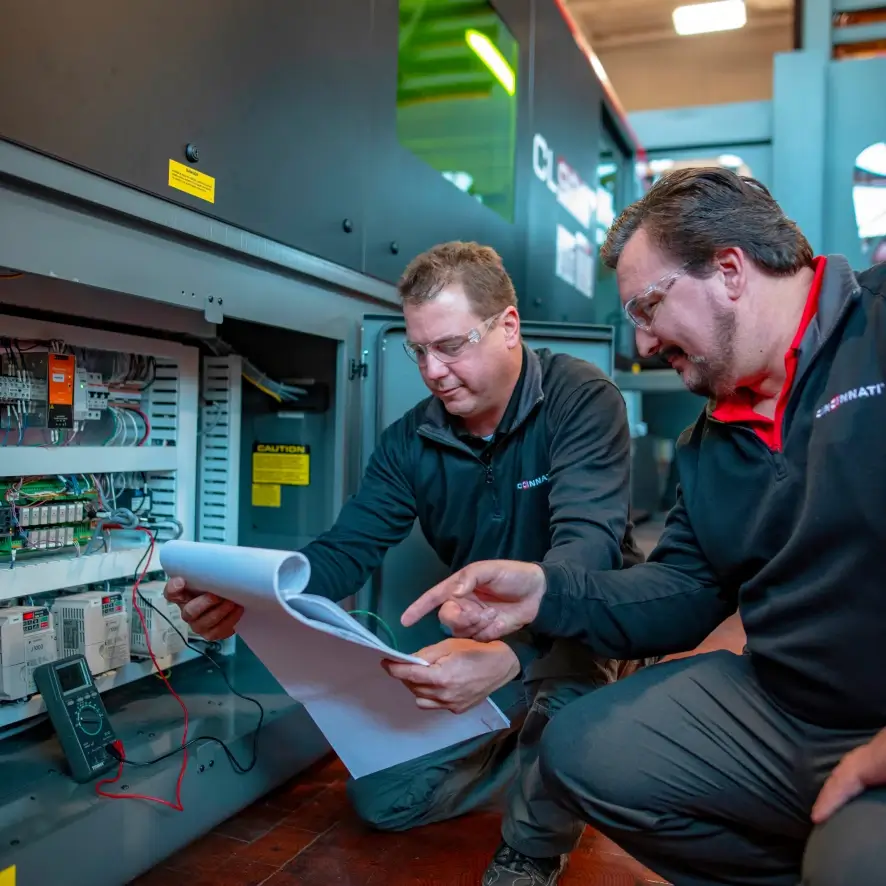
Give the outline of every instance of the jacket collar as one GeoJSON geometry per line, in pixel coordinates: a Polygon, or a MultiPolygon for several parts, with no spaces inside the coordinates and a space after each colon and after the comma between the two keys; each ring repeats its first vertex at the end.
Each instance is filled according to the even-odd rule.
{"type": "MultiPolygon", "coordinates": [[[[810,366],[821,346],[834,331],[845,314],[860,295],[861,287],[847,259],[841,255],[827,255],[818,295],[815,313],[809,322],[797,349],[797,364],[793,377],[792,390],[796,387],[810,366]]],[[[718,405],[715,400],[709,399],[705,407],[705,415],[712,417],[718,405]]]]}
{"type": "MultiPolygon", "coordinates": [[[[521,373],[495,435],[506,436],[518,428],[528,417],[537,404],[544,399],[541,362],[537,353],[521,343],[523,360],[521,373]]],[[[419,431],[439,439],[442,434],[455,440],[462,432],[456,419],[450,416],[438,399],[431,397],[426,408],[424,420],[419,427],[419,431]]]]}
{"type": "Polygon", "coordinates": [[[832,334],[845,313],[860,294],[861,288],[856,276],[847,259],[841,255],[828,255],[819,293],[817,309],[800,343],[798,357],[798,363],[795,378],[798,380],[824,341],[832,334]]]}

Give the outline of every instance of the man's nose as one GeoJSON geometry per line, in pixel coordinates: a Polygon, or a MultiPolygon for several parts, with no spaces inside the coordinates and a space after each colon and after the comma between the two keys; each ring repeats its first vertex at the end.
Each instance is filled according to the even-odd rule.
{"type": "Polygon", "coordinates": [[[448,374],[448,366],[431,353],[425,357],[423,368],[424,375],[428,378],[434,380],[438,380],[444,377],[448,374]]]}
{"type": "Polygon", "coordinates": [[[660,350],[661,345],[657,337],[647,331],[641,329],[637,329],[635,335],[637,350],[641,357],[647,358],[655,355],[660,350]]]}

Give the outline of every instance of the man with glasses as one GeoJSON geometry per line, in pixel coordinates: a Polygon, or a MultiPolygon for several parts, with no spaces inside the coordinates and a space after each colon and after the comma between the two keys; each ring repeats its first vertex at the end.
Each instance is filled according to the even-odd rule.
{"type": "MultiPolygon", "coordinates": [[[[431,395],[384,431],[355,497],[345,504],[334,527],[303,549],[312,566],[308,592],[342,601],[359,590],[382,561],[385,552],[406,538],[417,518],[430,545],[451,569],[489,557],[529,558],[554,565],[578,558],[604,570],[625,568],[643,559],[633,542],[629,517],[630,438],[625,404],[619,391],[601,369],[568,355],[528,349],[522,341],[514,287],[494,250],[476,244],[455,242],[439,246],[413,260],[399,282],[408,339],[406,345],[431,395]]],[[[529,773],[548,718],[569,702],[615,679],[617,663],[573,641],[550,642],[527,631],[492,645],[453,637],[415,653],[432,664],[430,668],[387,662],[388,672],[411,689],[420,708],[462,711],[492,694],[510,717],[513,727],[349,783],[349,797],[361,818],[380,829],[401,830],[457,816],[507,798],[502,843],[482,882],[499,886],[548,886],[556,882],[584,827],[576,817],[552,804],[529,773]]],[[[167,585],[167,596],[181,606],[185,621],[208,640],[230,636],[241,613],[232,603],[204,595],[176,580],[167,585]]]]}
{"type": "Polygon", "coordinates": [[[843,255],[814,256],[808,241],[761,184],[719,168],[669,172],[617,219],[601,252],[615,272],[641,355],[666,357],[688,388],[708,397],[710,403],[676,446],[681,488],[659,543],[646,563],[621,572],[600,570],[580,553],[568,562],[515,563],[502,560],[470,565],[422,597],[402,618],[407,626],[440,604],[440,617],[456,635],[494,642],[526,626],[548,636],[582,640],[598,654],[624,657],[663,654],[691,646],[737,609],[748,638],[745,654],[714,653],[662,663],[579,699],[550,722],[537,764],[550,795],[675,885],[837,886],[885,882],[886,856],[886,690],[881,655],[886,629],[884,428],[886,424],[886,264],[855,273],[843,255]]]}

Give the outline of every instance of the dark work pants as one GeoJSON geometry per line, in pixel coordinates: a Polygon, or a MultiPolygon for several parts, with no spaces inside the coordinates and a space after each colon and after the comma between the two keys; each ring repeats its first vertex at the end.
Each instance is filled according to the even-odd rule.
{"type": "Polygon", "coordinates": [[[886,790],[874,790],[862,795],[813,832],[809,814],[823,782],[843,755],[873,737],[874,731],[833,731],[796,720],[774,705],[760,687],[748,656],[716,652],[654,665],[569,705],[551,722],[542,740],[539,763],[543,785],[567,809],[602,831],[648,867],[677,886],[799,886],[864,886],[884,881],[886,866],[886,790]]]}
{"type": "Polygon", "coordinates": [[[540,741],[553,715],[564,706],[614,680],[617,662],[596,658],[588,648],[576,643],[559,641],[542,661],[541,678],[527,681],[520,688],[519,701],[505,711],[511,721],[510,729],[482,736],[362,778],[347,782],[348,795],[357,813],[366,823],[383,830],[400,831],[452,818],[481,808],[503,810],[502,838],[531,856],[546,857],[570,852],[577,845],[585,825],[581,819],[550,799],[540,780],[537,759],[540,741]]]}

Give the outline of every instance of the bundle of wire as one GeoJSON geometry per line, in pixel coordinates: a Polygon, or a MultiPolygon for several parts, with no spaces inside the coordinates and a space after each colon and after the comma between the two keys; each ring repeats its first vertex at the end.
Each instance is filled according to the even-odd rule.
{"type": "MultiPolygon", "coordinates": [[[[303,387],[276,381],[259,369],[246,358],[241,356],[242,364],[242,374],[245,379],[268,396],[280,402],[296,402],[308,393],[303,387]]],[[[207,342],[208,346],[219,356],[226,356],[234,353],[234,349],[218,337],[207,342]]]]}

